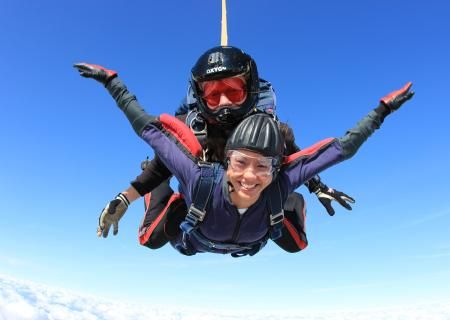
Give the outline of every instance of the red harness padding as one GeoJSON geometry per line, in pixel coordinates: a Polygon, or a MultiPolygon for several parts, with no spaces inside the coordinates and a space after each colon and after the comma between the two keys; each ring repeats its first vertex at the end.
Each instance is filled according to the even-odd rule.
{"type": "MultiPolygon", "coordinates": [[[[141,245],[148,246],[150,241],[151,236],[152,236],[155,229],[161,223],[166,223],[166,216],[169,211],[171,206],[179,201],[184,201],[183,199],[184,197],[179,193],[172,194],[163,210],[159,213],[157,217],[150,225],[143,228],[139,230],[138,238],[141,245]]],[[[145,206],[145,210],[149,209],[151,198],[151,193],[149,193],[144,196],[145,206]]]]}
{"type": "MultiPolygon", "coordinates": [[[[298,232],[294,226],[289,220],[285,218],[283,221],[283,223],[285,227],[288,231],[290,235],[295,242],[299,250],[303,250],[307,247],[308,243],[304,234],[298,232]]],[[[306,223],[306,219],[305,206],[302,213],[303,215],[303,219],[304,223],[306,223]]]]}
{"type": "Polygon", "coordinates": [[[330,144],[336,140],[336,138],[327,138],[305,149],[299,151],[288,156],[284,157],[282,165],[288,165],[298,159],[304,157],[309,156],[317,152],[321,149],[330,144]]]}
{"type": "Polygon", "coordinates": [[[163,129],[172,135],[186,150],[190,152],[193,156],[198,157],[202,156],[203,149],[199,142],[197,138],[191,130],[185,123],[173,116],[166,114],[160,115],[159,120],[162,125],[163,129]]]}

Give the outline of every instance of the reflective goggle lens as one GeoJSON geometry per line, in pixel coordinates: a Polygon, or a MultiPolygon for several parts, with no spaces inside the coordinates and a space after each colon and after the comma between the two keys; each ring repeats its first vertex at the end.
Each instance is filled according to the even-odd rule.
{"type": "Polygon", "coordinates": [[[219,80],[206,81],[202,83],[203,91],[203,98],[207,102],[208,106],[213,107],[217,106],[220,102],[221,96],[222,94],[226,96],[231,103],[236,104],[240,103],[244,100],[246,96],[246,91],[244,79],[237,77],[236,77],[219,80]]]}

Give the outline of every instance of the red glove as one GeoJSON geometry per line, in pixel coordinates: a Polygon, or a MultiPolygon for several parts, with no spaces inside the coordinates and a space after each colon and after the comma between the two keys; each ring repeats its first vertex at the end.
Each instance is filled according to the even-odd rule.
{"type": "Polygon", "coordinates": [[[381,98],[380,102],[385,106],[392,112],[400,108],[401,105],[408,100],[411,99],[414,94],[414,92],[413,91],[409,91],[413,83],[409,82],[404,86],[404,87],[385,96],[385,97],[381,98]]]}
{"type": "Polygon", "coordinates": [[[84,63],[76,63],[78,64],[74,64],[74,66],[79,72],[81,76],[88,78],[92,78],[98,81],[106,86],[108,82],[112,79],[117,76],[117,72],[112,70],[109,70],[101,66],[92,64],[84,63]]]}

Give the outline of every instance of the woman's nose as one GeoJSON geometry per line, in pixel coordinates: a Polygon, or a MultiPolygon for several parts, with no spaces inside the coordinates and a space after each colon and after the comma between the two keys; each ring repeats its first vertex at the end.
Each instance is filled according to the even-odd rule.
{"type": "Polygon", "coordinates": [[[246,179],[256,179],[257,177],[256,173],[255,172],[255,168],[253,166],[249,165],[249,166],[245,168],[243,175],[246,179]]]}

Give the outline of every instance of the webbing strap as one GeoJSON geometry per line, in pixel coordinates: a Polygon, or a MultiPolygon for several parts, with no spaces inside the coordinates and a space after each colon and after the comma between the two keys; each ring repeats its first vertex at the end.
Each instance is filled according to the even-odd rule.
{"type": "Polygon", "coordinates": [[[208,203],[213,190],[215,178],[215,165],[211,163],[205,162],[198,162],[201,172],[201,176],[199,181],[194,191],[193,201],[189,209],[184,222],[180,226],[183,231],[189,234],[193,229],[197,227],[199,223],[203,221],[206,215],[206,207],[208,203]]]}
{"type": "Polygon", "coordinates": [[[270,233],[270,237],[273,241],[279,239],[282,235],[282,228],[283,224],[282,223],[284,219],[284,213],[280,186],[278,181],[271,184],[268,191],[270,196],[269,195],[270,223],[271,229],[270,233]]]}
{"type": "Polygon", "coordinates": [[[248,255],[252,256],[258,252],[264,247],[267,242],[268,238],[267,236],[262,239],[252,243],[240,244],[219,242],[213,241],[207,238],[198,231],[200,230],[193,230],[189,236],[194,239],[202,246],[205,251],[210,252],[224,254],[230,254],[234,257],[242,257],[248,255]]]}

